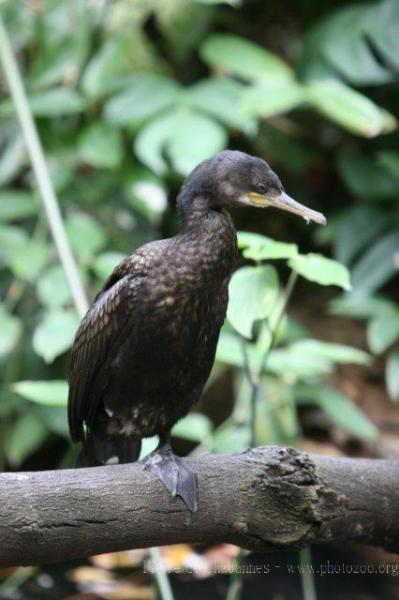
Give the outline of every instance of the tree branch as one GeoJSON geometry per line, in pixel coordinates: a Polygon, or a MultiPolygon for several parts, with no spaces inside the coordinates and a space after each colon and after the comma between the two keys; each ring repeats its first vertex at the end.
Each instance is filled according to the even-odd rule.
{"type": "Polygon", "coordinates": [[[293,449],[266,447],[231,455],[208,455],[187,460],[198,474],[200,495],[199,511],[191,515],[180,499],[172,499],[161,483],[139,463],[85,469],[24,473],[5,473],[0,475],[0,566],[27,565],[53,562],[118,550],[184,542],[212,543],[230,542],[251,550],[291,549],[314,543],[360,542],[382,546],[393,551],[399,551],[399,462],[386,460],[336,459],[306,454],[293,449]]]}

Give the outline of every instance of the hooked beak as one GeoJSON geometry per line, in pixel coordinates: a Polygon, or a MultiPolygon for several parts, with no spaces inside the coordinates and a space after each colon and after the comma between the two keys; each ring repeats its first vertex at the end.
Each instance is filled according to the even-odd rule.
{"type": "Polygon", "coordinates": [[[326,219],[324,215],[303,205],[296,201],[283,191],[281,193],[277,194],[262,195],[255,192],[250,192],[248,195],[251,202],[254,206],[261,207],[268,207],[270,206],[296,214],[304,218],[307,223],[311,221],[322,225],[326,225],[326,219]]]}

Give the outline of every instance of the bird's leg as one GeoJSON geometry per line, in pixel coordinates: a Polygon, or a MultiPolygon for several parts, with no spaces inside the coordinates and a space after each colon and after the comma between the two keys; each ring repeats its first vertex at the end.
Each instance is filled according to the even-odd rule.
{"type": "Polygon", "coordinates": [[[160,435],[158,447],[143,460],[145,470],[149,470],[161,480],[173,497],[180,496],[188,508],[192,512],[196,512],[198,504],[198,493],[197,476],[186,464],[182,459],[174,455],[170,443],[170,432],[160,435]]]}

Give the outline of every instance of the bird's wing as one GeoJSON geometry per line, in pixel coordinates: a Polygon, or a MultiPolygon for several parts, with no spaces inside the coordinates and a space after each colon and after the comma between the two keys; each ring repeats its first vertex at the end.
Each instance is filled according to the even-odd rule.
{"type": "Polygon", "coordinates": [[[69,377],[68,418],[71,437],[76,441],[84,439],[84,423],[91,426],[99,401],[98,394],[90,394],[94,379],[98,377],[109,352],[124,331],[128,320],[132,315],[132,306],[135,294],[143,279],[142,275],[132,273],[126,274],[123,262],[110,277],[82,321],[76,335],[71,354],[69,377]]]}

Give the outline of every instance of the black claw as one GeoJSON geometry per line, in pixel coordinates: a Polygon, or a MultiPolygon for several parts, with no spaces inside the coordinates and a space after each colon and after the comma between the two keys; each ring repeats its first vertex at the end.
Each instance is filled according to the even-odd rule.
{"type": "Polygon", "coordinates": [[[156,475],[169,491],[173,497],[178,496],[183,500],[187,507],[192,513],[197,511],[198,507],[198,488],[197,475],[186,464],[183,460],[173,455],[171,448],[165,445],[155,451],[144,459],[144,469],[149,470],[156,475]]]}

